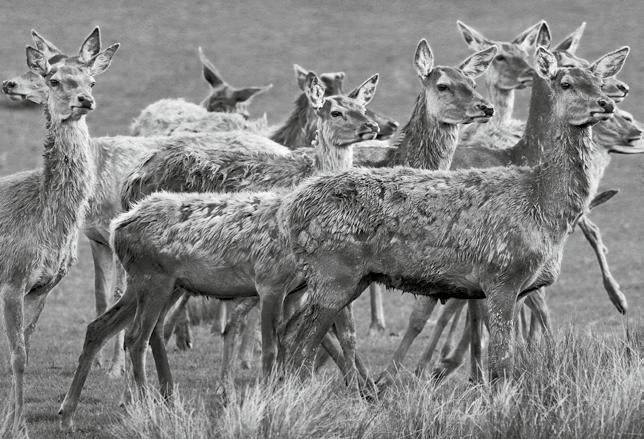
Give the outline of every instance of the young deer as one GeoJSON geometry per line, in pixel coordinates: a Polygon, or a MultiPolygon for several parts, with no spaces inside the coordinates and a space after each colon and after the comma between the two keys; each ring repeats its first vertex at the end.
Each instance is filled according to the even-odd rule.
{"type": "MultiPolygon", "coordinates": [[[[294,270],[289,249],[279,232],[275,214],[286,193],[282,191],[233,194],[190,193],[186,194],[156,193],[140,202],[113,222],[113,247],[128,273],[126,293],[116,304],[88,326],[85,343],[74,378],[61,409],[63,426],[70,427],[73,414],[93,356],[107,339],[123,328],[134,318],[133,331],[125,338],[131,355],[137,384],[142,386],[146,381],[141,369],[145,348],[152,332],[147,330],[150,322],[154,331],[152,345],[163,392],[168,395],[172,389],[172,380],[165,353],[162,331],[165,312],[184,291],[224,299],[260,297],[264,372],[270,372],[276,350],[275,326],[280,318],[282,303],[286,294],[301,289],[300,274],[294,270]],[[155,304],[137,306],[151,299],[155,304]],[[149,289],[153,285],[161,288],[149,289]]],[[[219,173],[215,172],[214,162],[202,163],[201,168],[189,166],[193,176],[202,175],[201,183],[190,177],[186,181],[196,185],[189,190],[207,191],[230,183],[237,190],[255,187],[277,187],[288,188],[314,173],[326,172],[351,167],[352,144],[369,133],[374,137],[378,130],[377,124],[365,114],[365,106],[374,96],[378,76],[374,75],[361,86],[352,98],[341,96],[324,97],[324,91],[317,77],[310,72],[306,93],[318,115],[318,137],[315,161],[304,155],[281,156],[266,154],[218,154],[219,173]],[[258,171],[254,182],[247,177],[247,170],[253,168],[258,171]]],[[[230,360],[229,339],[226,339],[225,357],[222,371],[224,384],[230,379],[230,360]]]]}
{"type": "Polygon", "coordinates": [[[102,52],[98,51],[100,35],[97,27],[81,46],[78,56],[65,58],[52,65],[41,51],[27,46],[27,64],[33,72],[43,77],[49,90],[45,111],[48,133],[45,143],[43,169],[18,173],[0,179],[0,252],[3,256],[0,268],[0,297],[4,306],[4,316],[11,357],[13,380],[8,413],[1,430],[2,435],[17,436],[19,432],[26,434],[23,415],[24,373],[27,362],[29,340],[44,306],[47,295],[65,275],[76,257],[77,238],[94,184],[94,168],[93,153],[85,116],[96,107],[91,89],[95,82],[93,77],[105,71],[119,46],[114,44],[102,52]]]}
{"type": "Polygon", "coordinates": [[[513,318],[516,298],[553,282],[558,276],[563,248],[572,226],[584,212],[595,193],[604,157],[590,139],[590,126],[613,115],[614,103],[600,90],[601,78],[616,75],[622,62],[598,65],[595,72],[599,77],[579,68],[558,68],[556,57],[541,46],[537,52],[537,72],[552,95],[551,110],[555,144],[544,163],[531,168],[514,167],[441,172],[416,170],[408,168],[380,169],[356,169],[333,175],[313,178],[289,195],[279,214],[299,263],[305,267],[309,296],[306,306],[285,326],[285,358],[292,366],[309,368],[318,344],[338,311],[354,300],[369,282],[378,281],[405,291],[442,298],[488,298],[490,310],[490,375],[493,380],[510,376],[513,362],[513,318]]]}

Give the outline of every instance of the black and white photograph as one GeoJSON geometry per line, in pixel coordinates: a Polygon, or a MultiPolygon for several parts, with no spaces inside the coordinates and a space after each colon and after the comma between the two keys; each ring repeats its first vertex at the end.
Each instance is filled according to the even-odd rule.
{"type": "Polygon", "coordinates": [[[98,438],[173,439],[457,439],[567,439],[644,438],[644,6],[642,0],[274,0],[114,1],[27,0],[0,3],[0,439],[98,438]]]}

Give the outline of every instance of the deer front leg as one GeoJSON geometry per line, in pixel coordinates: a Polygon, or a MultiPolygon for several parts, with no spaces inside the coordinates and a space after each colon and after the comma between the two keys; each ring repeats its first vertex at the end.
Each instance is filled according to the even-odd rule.
{"type": "Polygon", "coordinates": [[[517,289],[506,286],[496,286],[485,292],[488,298],[490,339],[488,351],[488,355],[490,382],[497,382],[510,377],[513,371],[514,341],[514,332],[513,328],[516,302],[519,291],[517,289]]]}
{"type": "Polygon", "coordinates": [[[242,339],[240,344],[239,353],[240,368],[244,369],[248,369],[252,368],[253,359],[257,340],[256,334],[259,321],[259,312],[254,306],[246,317],[246,322],[242,330],[242,339]]]}
{"type": "Polygon", "coordinates": [[[172,311],[166,320],[164,328],[164,340],[166,344],[174,332],[175,336],[175,342],[178,349],[182,351],[191,349],[192,345],[190,329],[190,322],[188,314],[187,305],[190,298],[190,294],[184,293],[176,307],[172,311]]]}
{"type": "Polygon", "coordinates": [[[537,291],[533,292],[526,297],[525,303],[530,309],[532,313],[528,341],[533,342],[537,336],[539,328],[542,328],[544,336],[548,339],[552,337],[552,329],[551,327],[549,309],[546,300],[546,292],[545,287],[541,287],[537,291]]]}
{"type": "MultiPolygon", "coordinates": [[[[108,377],[115,379],[122,377],[124,375],[125,367],[124,335],[124,331],[120,330],[116,335],[114,340],[112,357],[108,372],[108,377]]],[[[114,258],[115,279],[113,291],[113,303],[116,304],[122,297],[127,284],[127,275],[125,270],[119,261],[114,258]]]]}
{"type": "Polygon", "coordinates": [[[579,219],[578,224],[594,251],[597,257],[602,275],[604,287],[611,301],[620,313],[625,314],[628,307],[626,297],[622,292],[619,285],[612,275],[606,257],[606,248],[602,240],[601,233],[599,227],[592,222],[585,214],[579,219]]]}
{"type": "Polygon", "coordinates": [[[369,331],[369,336],[371,337],[384,334],[386,330],[385,318],[384,315],[382,287],[383,286],[373,283],[369,286],[370,298],[371,320],[369,331]]]}

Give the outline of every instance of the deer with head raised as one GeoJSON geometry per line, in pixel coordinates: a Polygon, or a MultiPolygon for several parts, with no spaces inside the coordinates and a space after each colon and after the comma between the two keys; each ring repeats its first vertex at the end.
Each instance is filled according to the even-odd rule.
{"type": "Polygon", "coordinates": [[[376,281],[410,292],[444,298],[488,299],[490,311],[490,342],[489,353],[490,375],[493,380],[509,376],[513,362],[513,318],[517,298],[555,281],[558,275],[564,246],[571,229],[594,197],[604,161],[603,153],[591,140],[591,126],[614,115],[614,103],[601,89],[601,78],[615,76],[625,59],[597,66],[594,74],[578,68],[559,68],[553,54],[541,46],[537,51],[537,73],[549,91],[554,143],[546,161],[533,167],[506,167],[443,172],[416,170],[408,168],[378,169],[356,169],[311,179],[290,194],[280,210],[280,216],[298,262],[305,268],[309,297],[305,306],[284,328],[284,357],[292,366],[309,368],[319,342],[338,312],[358,296],[366,284],[376,281]]]}
{"type": "Polygon", "coordinates": [[[51,64],[44,52],[27,46],[27,64],[32,71],[42,77],[49,90],[45,111],[48,132],[44,148],[44,164],[42,169],[17,173],[0,179],[0,247],[2,258],[0,266],[0,298],[3,303],[5,325],[11,354],[10,359],[13,378],[8,414],[2,427],[2,433],[12,436],[26,431],[23,413],[24,389],[24,373],[27,362],[29,339],[34,330],[48,294],[67,272],[75,259],[78,234],[94,187],[94,157],[85,116],[97,106],[91,92],[97,76],[105,71],[119,46],[115,44],[99,53],[100,35],[97,27],[83,43],[77,56],[62,58],[51,64]]]}

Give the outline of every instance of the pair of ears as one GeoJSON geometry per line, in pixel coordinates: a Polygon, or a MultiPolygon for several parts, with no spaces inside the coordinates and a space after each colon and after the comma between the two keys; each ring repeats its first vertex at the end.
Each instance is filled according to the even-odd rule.
{"type": "MultiPolygon", "coordinates": [[[[97,26],[84,41],[79,49],[78,60],[89,68],[90,74],[94,76],[101,74],[109,67],[112,58],[120,46],[117,42],[101,52],[100,28],[97,26]]],[[[34,72],[39,74],[44,77],[48,75],[51,70],[51,65],[48,61],[57,55],[64,56],[62,52],[56,46],[40,35],[34,30],[32,30],[32,35],[36,48],[28,46],[26,50],[28,67],[34,72]]]]}
{"type": "MultiPolygon", "coordinates": [[[[529,53],[531,49],[535,49],[539,46],[549,47],[551,40],[551,34],[548,26],[544,19],[540,22],[526,29],[508,43],[517,46],[522,50],[529,53]]],[[[458,20],[457,26],[463,37],[467,45],[474,50],[479,51],[492,46],[496,46],[498,43],[487,38],[478,31],[458,20]]],[[[583,34],[583,27],[581,31],[583,34]]]]}
{"type": "MultiPolygon", "coordinates": [[[[467,76],[473,79],[477,78],[485,72],[496,55],[498,49],[496,45],[492,45],[477,52],[468,57],[455,67],[467,76]]],[[[434,67],[434,57],[430,46],[426,39],[421,39],[417,47],[414,59],[414,62],[417,73],[421,80],[429,76],[434,67]]]]}
{"type": "Polygon", "coordinates": [[[232,93],[237,102],[243,102],[258,94],[264,93],[272,88],[273,84],[261,87],[256,87],[236,88],[227,83],[212,62],[205,56],[201,47],[198,47],[198,52],[200,60],[202,64],[204,78],[213,89],[223,89],[227,88],[233,90],[232,93]]]}
{"type": "MultiPolygon", "coordinates": [[[[628,45],[621,48],[603,55],[590,65],[589,69],[595,75],[603,79],[614,77],[620,72],[630,51],[628,45]]],[[[557,75],[558,65],[557,59],[554,54],[541,45],[537,50],[535,57],[535,69],[538,75],[545,79],[552,79],[557,75]]]]}
{"type": "MultiPolygon", "coordinates": [[[[327,99],[325,96],[325,87],[315,73],[308,72],[305,80],[304,91],[311,106],[316,111],[320,111],[323,107],[327,99]]],[[[379,74],[376,73],[347,95],[347,97],[353,99],[360,105],[365,106],[369,104],[374,97],[379,79],[379,74]]]]}

